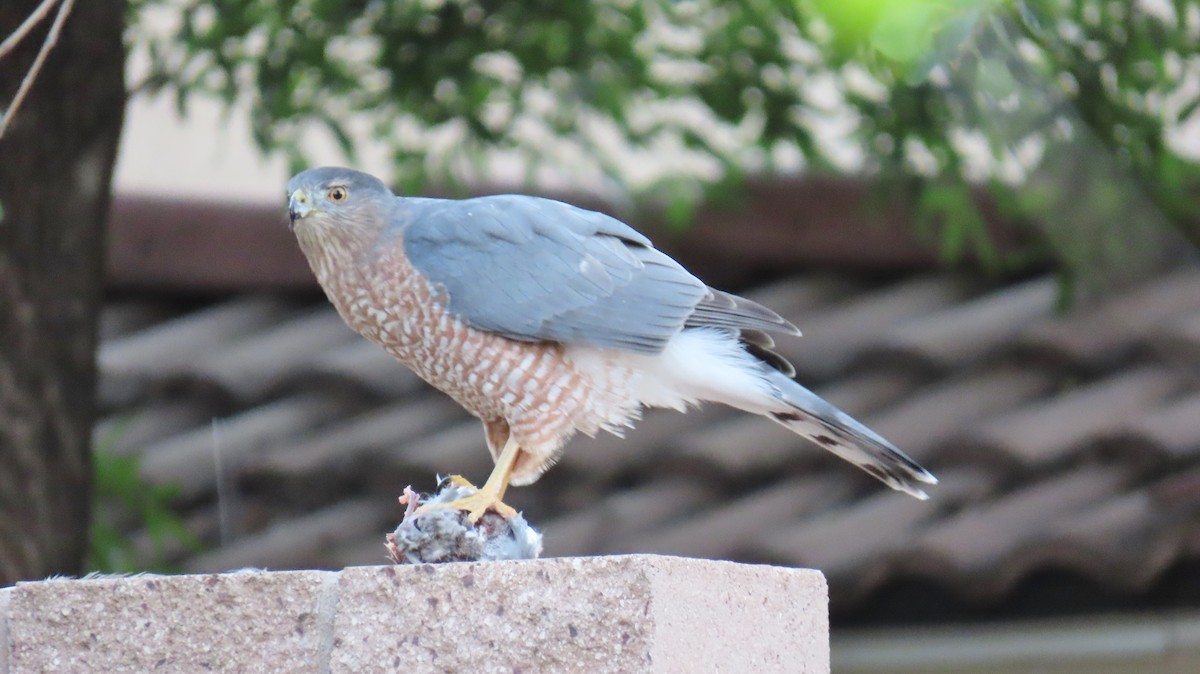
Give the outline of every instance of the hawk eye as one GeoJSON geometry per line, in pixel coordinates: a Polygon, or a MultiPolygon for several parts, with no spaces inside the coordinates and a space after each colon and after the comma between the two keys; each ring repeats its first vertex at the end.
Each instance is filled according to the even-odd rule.
{"type": "Polygon", "coordinates": [[[340,186],[329,188],[327,195],[330,200],[336,203],[340,203],[345,202],[348,197],[348,192],[346,188],[340,186]]]}

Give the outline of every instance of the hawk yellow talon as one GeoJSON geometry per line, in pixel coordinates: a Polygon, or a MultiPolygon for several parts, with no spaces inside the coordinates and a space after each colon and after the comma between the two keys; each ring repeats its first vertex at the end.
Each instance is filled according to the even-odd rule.
{"type": "Polygon", "coordinates": [[[517,511],[501,501],[498,495],[484,491],[477,491],[476,493],[439,506],[468,512],[467,519],[469,523],[474,524],[488,511],[493,511],[507,519],[517,516],[517,511]]]}
{"type": "Polygon", "coordinates": [[[473,525],[489,510],[493,511],[507,519],[513,517],[518,513],[515,509],[502,502],[498,494],[484,490],[477,489],[467,481],[461,478],[457,481],[453,480],[453,475],[451,481],[458,486],[468,487],[475,490],[475,493],[450,502],[440,503],[429,503],[418,508],[415,512],[419,513],[438,508],[459,510],[468,512],[468,522],[473,525]]]}
{"type": "Polygon", "coordinates": [[[467,520],[471,524],[476,524],[486,511],[492,510],[507,519],[517,516],[517,510],[502,502],[519,450],[518,444],[510,437],[497,460],[495,468],[482,488],[477,488],[460,475],[452,475],[447,479],[456,486],[470,488],[474,493],[448,503],[427,504],[415,511],[419,513],[432,508],[449,508],[468,512],[467,520]]]}
{"type": "Polygon", "coordinates": [[[446,481],[456,486],[468,488],[475,491],[479,489],[472,483],[462,476],[457,474],[454,474],[447,477],[446,481]]]}

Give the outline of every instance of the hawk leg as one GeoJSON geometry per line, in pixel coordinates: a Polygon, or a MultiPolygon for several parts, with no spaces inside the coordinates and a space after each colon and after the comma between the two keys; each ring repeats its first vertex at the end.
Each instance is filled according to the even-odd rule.
{"type": "Polygon", "coordinates": [[[517,511],[501,501],[509,484],[513,469],[521,449],[511,436],[506,443],[496,462],[494,469],[483,486],[476,489],[470,482],[458,475],[452,475],[449,479],[454,484],[475,489],[475,493],[448,503],[440,504],[431,504],[421,508],[449,508],[466,511],[468,523],[474,524],[490,509],[505,518],[515,517],[517,511]]]}

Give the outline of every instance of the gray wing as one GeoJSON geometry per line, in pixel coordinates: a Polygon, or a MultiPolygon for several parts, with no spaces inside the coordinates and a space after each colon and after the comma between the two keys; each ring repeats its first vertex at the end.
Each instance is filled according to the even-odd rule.
{"type": "Polygon", "coordinates": [[[709,289],[669,257],[653,248],[647,238],[611,217],[549,199],[506,195],[457,201],[412,200],[405,205],[407,223],[403,225],[403,247],[415,269],[446,290],[449,309],[475,327],[525,341],[549,340],[656,354],[679,331],[709,289]]]}

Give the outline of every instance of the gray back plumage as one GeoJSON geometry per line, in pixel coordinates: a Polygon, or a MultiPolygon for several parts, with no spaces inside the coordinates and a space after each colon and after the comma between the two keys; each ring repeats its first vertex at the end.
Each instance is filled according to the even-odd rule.
{"type": "Polygon", "coordinates": [[[658,353],[685,326],[795,331],[794,327],[760,305],[710,289],[671,258],[653,248],[649,240],[629,226],[609,216],[548,199],[513,194],[463,200],[403,199],[395,211],[406,254],[416,269],[447,292],[449,309],[473,326],[524,341],[548,340],[649,353],[658,353]]]}
{"type": "Polygon", "coordinates": [[[473,326],[525,341],[549,340],[655,353],[680,329],[706,291],[705,285],[668,257],[650,247],[648,239],[615,219],[552,200],[507,195],[457,201],[423,200],[413,204],[403,235],[405,252],[416,269],[448,292],[448,308],[473,326]]]}

